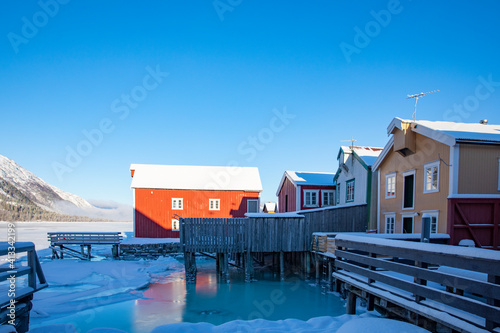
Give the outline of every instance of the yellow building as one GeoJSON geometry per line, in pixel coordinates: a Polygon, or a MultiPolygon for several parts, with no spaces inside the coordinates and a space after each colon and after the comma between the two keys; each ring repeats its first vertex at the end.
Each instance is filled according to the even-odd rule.
{"type": "Polygon", "coordinates": [[[378,233],[420,233],[422,214],[427,213],[431,215],[431,232],[449,233],[452,245],[465,238],[474,240],[476,245],[489,248],[500,248],[500,236],[498,229],[500,214],[500,125],[423,121],[414,121],[394,118],[386,131],[391,136],[389,141],[373,166],[378,178],[377,221],[378,233]],[[477,218],[478,211],[483,217],[477,218]]]}

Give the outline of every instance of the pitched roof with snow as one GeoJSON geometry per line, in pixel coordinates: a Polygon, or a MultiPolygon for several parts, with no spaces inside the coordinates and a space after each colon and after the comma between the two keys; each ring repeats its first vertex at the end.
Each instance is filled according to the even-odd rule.
{"type": "Polygon", "coordinates": [[[263,190],[259,173],[258,168],[254,167],[228,167],[204,166],[155,165],[137,164],[132,164],[130,169],[135,170],[131,186],[131,188],[173,189],[186,190],[213,190],[236,191],[260,192],[263,190]]]}
{"type": "MultiPolygon", "coordinates": [[[[500,125],[492,125],[477,123],[462,123],[439,121],[431,121],[421,120],[415,121],[395,117],[388,126],[387,133],[389,135],[393,134],[395,128],[402,130],[402,124],[406,123],[412,124],[411,129],[414,132],[440,142],[449,146],[453,146],[457,143],[472,142],[470,143],[496,144],[500,144],[500,125]]],[[[373,165],[376,171],[391,149],[394,143],[394,138],[391,137],[384,148],[382,152],[373,165]]]]}
{"type": "Polygon", "coordinates": [[[279,185],[276,196],[278,196],[281,189],[286,178],[290,179],[291,182],[295,185],[302,185],[325,186],[333,186],[333,178],[335,177],[335,173],[319,172],[313,172],[291,171],[285,171],[285,172],[279,185]]]}
{"type": "Polygon", "coordinates": [[[395,127],[396,128],[402,129],[402,123],[415,123],[412,127],[412,131],[436,140],[445,144],[452,146],[458,141],[468,141],[480,143],[500,143],[500,125],[492,125],[477,123],[462,123],[439,121],[431,121],[421,120],[415,121],[403,119],[396,117],[392,121],[388,127],[388,135],[392,133],[395,127]]]}
{"type": "Polygon", "coordinates": [[[344,151],[345,154],[349,154],[353,152],[360,158],[361,158],[366,165],[369,166],[373,165],[377,158],[380,154],[382,152],[383,148],[379,147],[359,146],[352,146],[354,147],[346,146],[341,146],[341,150],[344,151]]]}

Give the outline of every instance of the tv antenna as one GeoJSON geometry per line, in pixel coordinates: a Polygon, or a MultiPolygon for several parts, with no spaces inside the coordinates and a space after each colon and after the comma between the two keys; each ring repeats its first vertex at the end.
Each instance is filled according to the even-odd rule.
{"type": "Polygon", "coordinates": [[[437,92],[439,92],[439,90],[435,90],[433,91],[424,93],[422,92],[418,94],[408,95],[407,94],[407,99],[414,98],[415,100],[415,104],[413,116],[413,120],[415,123],[416,119],[416,115],[417,105],[418,98],[423,96],[429,94],[437,92]]]}
{"type": "Polygon", "coordinates": [[[353,150],[354,146],[354,142],[358,140],[355,140],[352,136],[350,140],[341,140],[341,142],[351,142],[351,150],[353,150]]]}

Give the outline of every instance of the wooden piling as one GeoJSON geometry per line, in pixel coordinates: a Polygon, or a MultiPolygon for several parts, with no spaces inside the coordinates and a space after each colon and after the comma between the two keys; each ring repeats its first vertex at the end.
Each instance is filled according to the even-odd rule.
{"type": "Polygon", "coordinates": [[[184,256],[185,260],[185,267],[186,283],[196,283],[196,279],[197,269],[196,264],[195,253],[189,252],[185,252],[184,256]]]}
{"type": "Polygon", "coordinates": [[[280,280],[283,281],[285,280],[285,266],[284,253],[282,250],[280,253],[280,280]]]}
{"type": "Polygon", "coordinates": [[[250,282],[252,281],[254,272],[253,267],[253,260],[251,252],[248,250],[247,249],[245,256],[245,280],[246,282],[250,282]]]}
{"type": "Polygon", "coordinates": [[[328,262],[328,289],[330,292],[333,291],[333,263],[331,259],[329,259],[328,262]]]}
{"type": "Polygon", "coordinates": [[[346,303],[347,313],[348,315],[352,315],[356,314],[356,295],[352,292],[349,291],[347,297],[347,305],[346,303]]]}
{"type": "Polygon", "coordinates": [[[229,254],[227,253],[221,253],[221,263],[222,267],[221,271],[221,275],[223,283],[229,283],[229,271],[228,258],[229,254]]]}
{"type": "Polygon", "coordinates": [[[317,254],[315,254],[315,271],[316,283],[319,284],[320,282],[320,256],[317,254]]]}

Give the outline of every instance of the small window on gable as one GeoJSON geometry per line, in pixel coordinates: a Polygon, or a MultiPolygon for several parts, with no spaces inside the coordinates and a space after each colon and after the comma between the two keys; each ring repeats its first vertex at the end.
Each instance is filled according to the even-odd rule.
{"type": "Polygon", "coordinates": [[[395,198],[396,196],[396,173],[386,174],[386,191],[385,198],[395,198]]]}
{"type": "Polygon", "coordinates": [[[172,209],[175,210],[183,210],[183,198],[172,198],[172,209]]]}
{"type": "Polygon", "coordinates": [[[209,199],[209,210],[220,210],[220,199],[209,199]]]}
{"type": "Polygon", "coordinates": [[[440,166],[439,160],[435,162],[429,163],[424,165],[424,175],[425,179],[424,188],[424,193],[429,193],[438,192],[439,190],[439,164],[440,166]]]}

